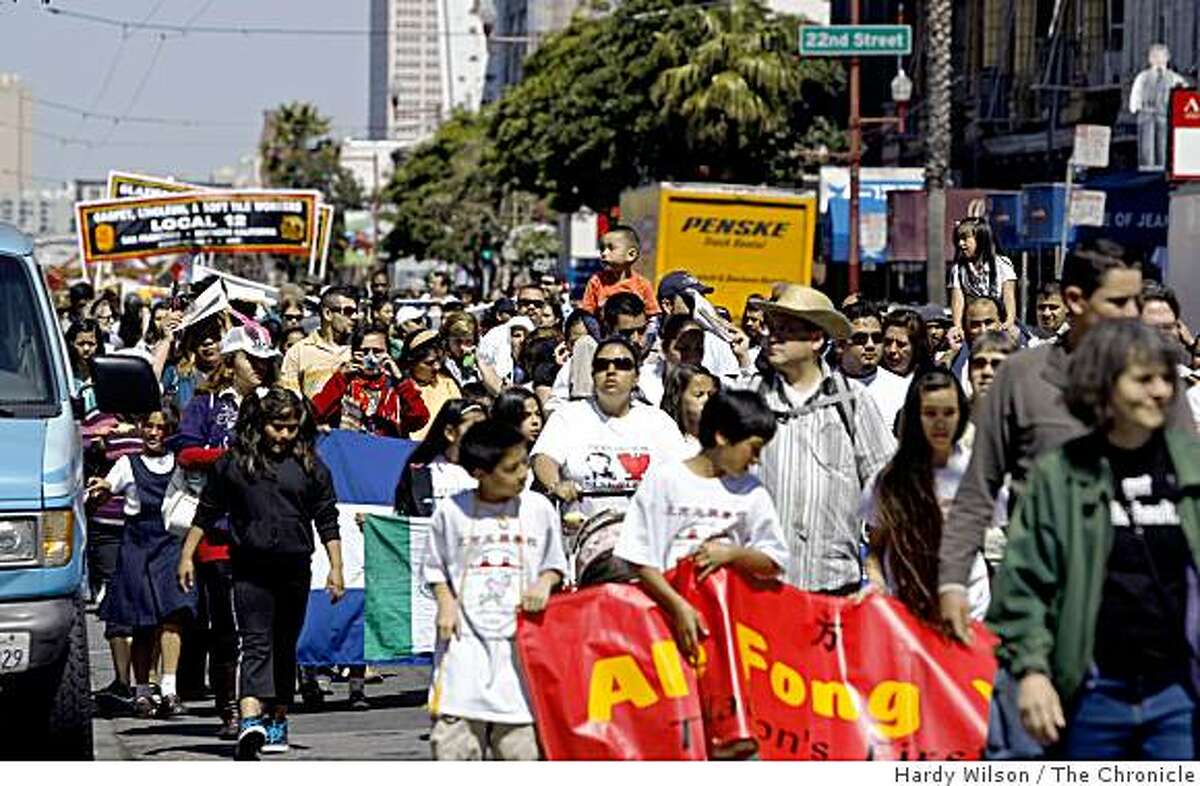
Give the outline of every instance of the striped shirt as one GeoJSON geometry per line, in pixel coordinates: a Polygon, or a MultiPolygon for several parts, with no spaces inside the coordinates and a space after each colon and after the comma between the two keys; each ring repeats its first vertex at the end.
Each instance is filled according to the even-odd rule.
{"type": "Polygon", "coordinates": [[[866,387],[822,366],[823,378],[817,390],[803,400],[781,377],[756,375],[738,384],[760,392],[779,420],[775,436],[762,450],[757,474],[774,499],[788,542],[791,557],[785,580],[803,591],[840,590],[861,580],[859,545],[863,528],[856,512],[865,483],[895,454],[896,442],[866,387]]]}

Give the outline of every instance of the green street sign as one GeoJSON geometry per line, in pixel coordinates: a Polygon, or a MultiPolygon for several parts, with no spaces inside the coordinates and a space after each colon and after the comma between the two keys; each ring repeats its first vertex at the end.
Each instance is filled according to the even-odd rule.
{"type": "Polygon", "coordinates": [[[905,55],[912,54],[912,36],[911,25],[852,25],[800,26],[799,51],[802,56],[864,56],[905,55]]]}

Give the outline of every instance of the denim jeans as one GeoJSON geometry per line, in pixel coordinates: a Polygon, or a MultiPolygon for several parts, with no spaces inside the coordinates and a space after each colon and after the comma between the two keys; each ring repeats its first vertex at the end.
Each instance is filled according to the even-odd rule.
{"type": "Polygon", "coordinates": [[[1112,760],[1135,759],[1158,760],[1184,760],[1194,758],[1195,749],[1193,728],[1196,704],[1183,679],[1170,683],[1158,678],[1151,683],[1147,678],[1119,679],[1103,676],[1093,667],[1068,713],[1065,733],[1060,743],[1051,753],[1053,757],[1071,760],[1112,760]]]}
{"type": "Polygon", "coordinates": [[[1042,746],[1030,736],[1021,723],[1018,705],[1018,693],[1019,681],[1004,669],[999,669],[996,675],[990,706],[988,731],[985,758],[989,760],[1031,760],[1043,758],[1044,753],[1042,746]]]}

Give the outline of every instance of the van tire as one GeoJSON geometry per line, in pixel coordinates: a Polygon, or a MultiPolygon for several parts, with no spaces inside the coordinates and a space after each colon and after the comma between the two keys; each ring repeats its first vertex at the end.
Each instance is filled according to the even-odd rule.
{"type": "Polygon", "coordinates": [[[90,673],[90,665],[85,614],[81,600],[76,599],[68,649],[61,664],[56,665],[49,677],[57,680],[50,685],[51,701],[46,722],[48,739],[57,741],[48,758],[59,760],[90,760],[94,758],[92,721],[93,713],[90,673]]]}
{"type": "Polygon", "coordinates": [[[92,724],[93,707],[91,695],[89,659],[85,617],[82,602],[75,599],[67,649],[58,662],[39,670],[37,677],[27,674],[4,695],[4,703],[18,709],[9,716],[4,740],[0,740],[0,759],[54,760],[69,761],[90,760],[94,759],[92,724]]]}

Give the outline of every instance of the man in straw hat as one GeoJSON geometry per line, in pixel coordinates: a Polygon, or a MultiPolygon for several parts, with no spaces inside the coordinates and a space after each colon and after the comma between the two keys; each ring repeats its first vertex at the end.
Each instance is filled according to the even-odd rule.
{"type": "Polygon", "coordinates": [[[762,304],[769,333],[759,360],[759,372],[744,383],[761,394],[780,422],[776,436],[762,451],[759,474],[773,497],[788,535],[791,557],[786,580],[800,589],[846,595],[858,590],[861,577],[857,507],[865,483],[892,455],[897,445],[867,389],[828,367],[820,355],[828,340],[848,338],[852,326],[823,293],[808,287],[788,284],[774,288],[771,300],[762,304]]]}

